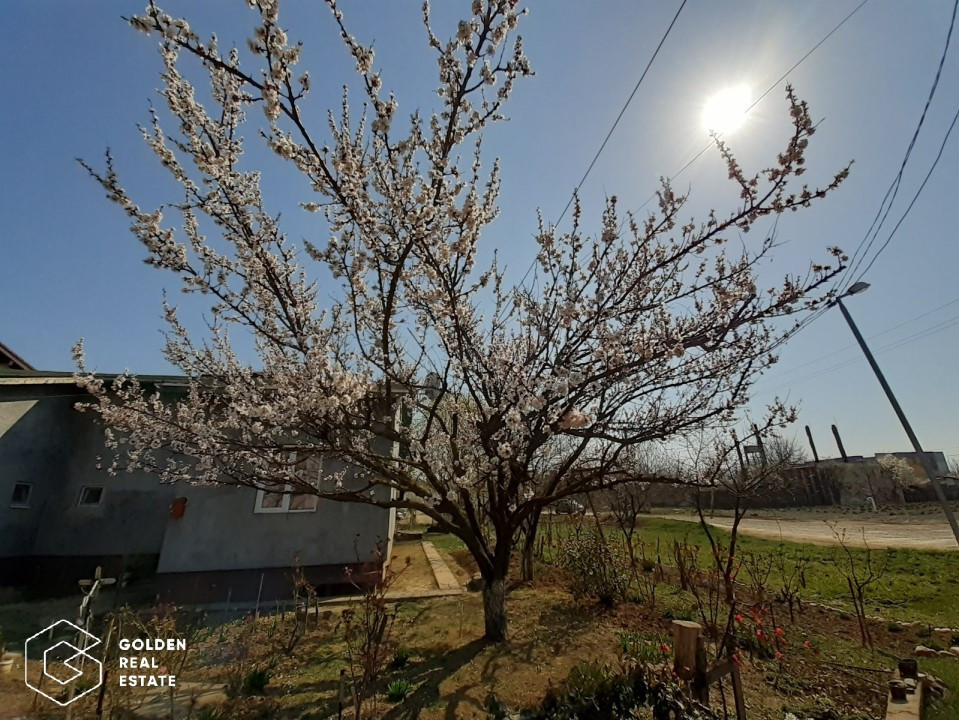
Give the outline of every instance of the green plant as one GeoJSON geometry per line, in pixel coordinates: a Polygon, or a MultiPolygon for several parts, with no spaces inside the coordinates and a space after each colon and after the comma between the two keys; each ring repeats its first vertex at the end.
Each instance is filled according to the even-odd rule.
{"type": "Polygon", "coordinates": [[[571,576],[571,593],[577,598],[595,597],[604,605],[612,605],[625,597],[629,582],[629,563],[620,549],[610,544],[597,531],[587,531],[566,538],[560,548],[560,564],[571,576]]]}
{"type": "Polygon", "coordinates": [[[612,676],[609,667],[592,662],[581,662],[573,667],[565,683],[565,688],[568,693],[583,696],[593,695],[612,676]]]}
{"type": "Polygon", "coordinates": [[[406,558],[406,565],[398,573],[390,568],[390,560],[378,545],[374,552],[376,564],[387,567],[385,574],[359,582],[348,569],[347,576],[355,588],[361,592],[360,601],[341,613],[342,636],[346,646],[347,669],[352,687],[354,720],[361,720],[365,702],[369,699],[372,705],[372,716],[376,716],[376,696],[374,690],[378,685],[381,674],[395,658],[392,636],[393,627],[399,611],[397,606],[389,601],[387,597],[390,589],[397,578],[410,564],[410,557],[406,558]]]}
{"type": "Polygon", "coordinates": [[[252,695],[262,695],[269,681],[269,674],[267,670],[260,668],[253,668],[246,676],[243,683],[243,690],[245,694],[252,695]]]}
{"type": "Polygon", "coordinates": [[[398,702],[403,700],[408,695],[412,688],[412,686],[410,682],[404,679],[395,679],[388,684],[387,689],[387,697],[390,702],[398,702]]]}
{"type": "Polygon", "coordinates": [[[642,717],[641,708],[650,710],[654,720],[713,720],[717,716],[707,708],[685,698],[668,669],[654,669],[642,664],[632,665],[628,671],[619,673],[593,663],[581,663],[573,668],[568,679],[561,688],[550,690],[539,706],[522,714],[523,720],[608,720],[612,718],[625,718],[642,717]]]}
{"type": "Polygon", "coordinates": [[[407,666],[413,654],[408,649],[402,648],[395,652],[389,666],[395,670],[401,669],[407,666]]]}
{"type": "Polygon", "coordinates": [[[508,720],[511,716],[511,712],[508,706],[499,699],[490,691],[484,703],[484,708],[489,716],[493,720],[508,720]]]}
{"type": "Polygon", "coordinates": [[[199,708],[193,716],[194,720],[224,720],[224,716],[222,712],[218,707],[208,705],[199,708]]]}
{"type": "Polygon", "coordinates": [[[671,648],[667,639],[646,637],[638,631],[623,631],[615,634],[619,642],[622,656],[627,659],[649,664],[662,663],[668,656],[671,648]]]}

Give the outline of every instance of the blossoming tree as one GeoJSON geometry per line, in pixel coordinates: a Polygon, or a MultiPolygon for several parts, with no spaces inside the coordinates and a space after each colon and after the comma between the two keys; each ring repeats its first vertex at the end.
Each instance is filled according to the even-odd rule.
{"type": "MultiPolygon", "coordinates": [[[[124,189],[109,152],[103,169],[83,164],[130,217],[132,232],[147,250],[147,262],[180,278],[183,290],[210,301],[208,326],[198,335],[163,301],[170,329],[164,354],[189,380],[189,393],[175,403],[146,392],[131,375],[107,386],[84,369],[81,345],[77,347],[78,378],[93,394],[115,456],[112,466],[154,470],[164,480],[276,488],[278,483],[328,499],[415,510],[463,540],[482,573],[486,636],[497,640],[506,636],[505,589],[514,542],[522,524],[558,498],[637,479],[623,460],[632,448],[730,421],[794,324],[774,319],[821,303],[826,282],[841,266],[841,253],[769,288],[758,288],[753,268],[776,247],[771,237],[730,249],[726,240],[770,216],[808,206],[842,181],[845,169],[819,189],[798,183],[812,126],[806,105],[787,92],[793,128],[773,166],[753,176],[745,173],[721,139],[716,141],[741,200],[728,214],[712,212],[701,222],[681,218],[686,198],[663,183],[656,211],[643,218],[620,213],[611,197],[593,233],[584,229],[578,205],[567,233],[541,221],[536,239],[536,283],[510,283],[500,266],[477,263],[482,233],[498,214],[499,166],[483,170],[483,129],[497,121],[518,80],[533,73],[515,30],[523,15],[516,0],[476,0],[449,40],[440,40],[424,4],[426,39],[438,58],[438,108],[399,119],[399,105],[375,66],[373,50],[349,33],[335,0],[326,0],[355,66],[367,110],[358,119],[347,97],[320,123],[303,108],[311,76],[297,69],[301,51],[280,24],[276,0],[250,0],[258,19],[246,51],[225,51],[152,3],[129,24],[158,38],[164,66],[162,96],[177,129],[168,135],[159,111],[142,131],[146,142],[182,190],[182,200],[145,210],[124,189]],[[302,209],[314,213],[316,232],[299,249],[289,241],[261,195],[260,174],[244,167],[242,128],[254,127],[269,148],[305,176],[314,196],[302,209]],[[304,460],[313,454],[339,459],[358,469],[360,481],[317,483],[304,460]],[[207,77],[210,99],[202,104],[190,75],[207,77]],[[234,350],[238,335],[255,343],[253,360],[234,350]],[[336,287],[320,287],[313,278],[320,267],[328,270],[336,287]],[[324,309],[322,294],[338,293],[338,303],[324,309]]],[[[790,409],[776,404],[772,418],[786,420],[790,409]]]]}

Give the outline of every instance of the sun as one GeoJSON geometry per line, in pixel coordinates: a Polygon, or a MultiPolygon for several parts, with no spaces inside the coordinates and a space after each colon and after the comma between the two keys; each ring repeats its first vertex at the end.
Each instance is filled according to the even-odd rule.
{"type": "Polygon", "coordinates": [[[705,104],[702,113],[702,125],[708,131],[723,134],[729,134],[739,128],[743,123],[752,100],[752,94],[748,86],[744,84],[728,87],[713,95],[705,104]]]}

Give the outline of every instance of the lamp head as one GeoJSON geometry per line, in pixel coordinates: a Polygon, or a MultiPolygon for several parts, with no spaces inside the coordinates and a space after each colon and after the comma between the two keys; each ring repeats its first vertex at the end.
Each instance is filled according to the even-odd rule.
{"type": "Polygon", "coordinates": [[[870,286],[870,284],[862,281],[858,281],[849,287],[845,295],[849,296],[861,293],[868,289],[870,286]]]}

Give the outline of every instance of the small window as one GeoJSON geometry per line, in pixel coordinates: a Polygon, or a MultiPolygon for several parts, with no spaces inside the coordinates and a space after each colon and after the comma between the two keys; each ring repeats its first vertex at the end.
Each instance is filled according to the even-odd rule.
{"type": "Polygon", "coordinates": [[[276,483],[257,490],[257,494],[254,512],[259,513],[274,513],[287,511],[285,506],[289,501],[289,495],[286,494],[287,486],[282,484],[276,483]]]}
{"type": "Polygon", "coordinates": [[[101,504],[103,493],[103,487],[99,486],[83,486],[81,489],[78,504],[80,506],[96,506],[101,504]]]}
{"type": "Polygon", "coordinates": [[[10,506],[16,508],[30,508],[30,499],[32,491],[32,485],[28,483],[15,483],[11,497],[10,506]]]}
{"type": "MultiPolygon", "coordinates": [[[[254,513],[279,513],[316,512],[317,498],[314,494],[293,492],[293,485],[276,483],[270,485],[266,485],[258,489],[254,509],[254,513]]],[[[322,462],[315,458],[311,457],[302,461],[306,473],[316,472],[316,485],[322,476],[322,462]]],[[[297,464],[297,456],[294,451],[291,455],[291,461],[297,464]]]]}

